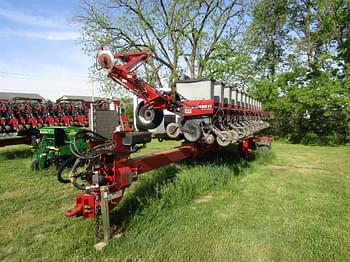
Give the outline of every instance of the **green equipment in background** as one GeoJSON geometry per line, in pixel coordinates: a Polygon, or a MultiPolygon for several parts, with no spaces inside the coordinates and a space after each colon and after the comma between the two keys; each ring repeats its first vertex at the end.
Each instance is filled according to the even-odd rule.
{"type": "MultiPolygon", "coordinates": [[[[52,164],[54,164],[58,167],[66,160],[72,157],[73,155],[70,148],[70,145],[73,141],[77,133],[84,129],[83,128],[71,126],[66,127],[64,126],[55,126],[51,127],[45,127],[40,129],[40,139],[38,144],[33,148],[34,158],[32,162],[32,170],[44,169],[48,167],[52,164]]],[[[88,147],[87,142],[83,139],[77,139],[75,142],[75,146],[77,150],[81,151],[85,151],[88,147]]]]}

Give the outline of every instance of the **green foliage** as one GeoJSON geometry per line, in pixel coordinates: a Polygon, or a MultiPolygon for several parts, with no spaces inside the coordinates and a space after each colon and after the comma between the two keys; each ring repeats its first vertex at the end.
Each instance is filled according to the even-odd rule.
{"type": "Polygon", "coordinates": [[[349,94],[340,80],[332,79],[330,75],[326,73],[321,73],[318,77],[308,80],[304,68],[299,68],[293,72],[283,73],[279,74],[275,81],[267,79],[257,82],[254,90],[254,94],[263,101],[266,109],[273,112],[272,126],[273,132],[276,135],[289,138],[291,142],[297,143],[308,141],[308,137],[304,138],[305,135],[309,133],[317,136],[320,140],[319,144],[328,144],[326,137],[333,139],[328,139],[330,143],[341,144],[346,142],[349,131],[349,115],[347,111],[350,99],[349,94]]]}
{"type": "Polygon", "coordinates": [[[321,146],[328,145],[335,145],[344,144],[346,141],[346,137],[342,134],[341,134],[334,132],[333,133],[329,135],[323,136],[318,135],[312,132],[307,132],[303,138],[301,139],[301,143],[307,145],[323,145],[321,146]]]}
{"type": "Polygon", "coordinates": [[[252,9],[252,15],[253,19],[248,29],[246,41],[252,46],[251,51],[256,57],[256,61],[255,65],[263,76],[274,76],[286,52],[285,48],[286,44],[289,39],[288,34],[289,28],[284,26],[289,12],[288,7],[287,0],[278,0],[274,1],[264,0],[256,2],[252,9]]]}
{"type": "Polygon", "coordinates": [[[218,43],[213,53],[213,57],[216,58],[207,62],[206,70],[205,71],[205,75],[212,77],[215,79],[220,80],[227,82],[236,83],[238,87],[245,88],[251,86],[254,81],[253,77],[255,72],[254,70],[253,61],[249,54],[242,48],[239,49],[235,48],[230,39],[225,39],[218,43]]]}
{"type": "Polygon", "coordinates": [[[305,144],[306,145],[316,145],[320,144],[320,140],[318,136],[314,133],[312,132],[308,132],[308,134],[307,132],[303,138],[302,137],[301,143],[305,144]]]}
{"type": "Polygon", "coordinates": [[[132,99],[121,98],[122,109],[122,113],[126,115],[127,115],[128,119],[130,124],[133,120],[134,112],[133,103],[132,99]]]}

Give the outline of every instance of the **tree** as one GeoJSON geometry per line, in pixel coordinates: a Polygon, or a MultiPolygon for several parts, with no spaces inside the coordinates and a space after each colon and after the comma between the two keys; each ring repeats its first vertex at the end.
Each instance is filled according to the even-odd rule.
{"type": "Polygon", "coordinates": [[[341,0],[286,0],[270,1],[262,0],[254,3],[252,9],[253,20],[249,27],[248,37],[251,50],[255,50],[254,55],[255,64],[264,71],[255,74],[253,93],[263,101],[265,108],[272,111],[274,115],[273,126],[275,134],[290,138],[294,142],[307,141],[308,136],[324,141],[332,141],[338,143],[344,143],[349,133],[349,109],[348,60],[349,46],[343,44],[349,42],[349,2],[341,0]]]}
{"type": "Polygon", "coordinates": [[[253,85],[255,81],[254,77],[256,74],[254,66],[254,62],[249,53],[248,50],[244,49],[244,45],[233,44],[231,39],[224,39],[217,45],[213,53],[213,59],[207,62],[205,73],[206,76],[229,83],[233,84],[237,87],[247,89],[253,85]]]}
{"type": "Polygon", "coordinates": [[[289,11],[287,0],[277,0],[273,1],[263,0],[254,4],[252,8],[252,21],[248,28],[247,37],[247,41],[249,42],[251,53],[256,56],[256,66],[262,76],[274,78],[279,66],[286,54],[287,50],[287,46],[289,38],[288,33],[288,27],[286,26],[287,18],[289,11]]]}
{"type": "Polygon", "coordinates": [[[310,76],[317,75],[323,70],[333,67],[338,63],[337,58],[342,62],[338,71],[344,73],[344,65],[347,64],[350,58],[349,41],[350,24],[349,1],[345,0],[278,0],[274,1],[262,0],[254,3],[251,11],[253,20],[249,26],[248,34],[249,44],[253,47],[252,51],[256,58],[257,67],[262,69],[262,75],[269,77],[273,76],[278,71],[290,70],[295,66],[303,65],[309,69],[310,76]]]}
{"type": "Polygon", "coordinates": [[[242,1],[238,0],[229,1],[219,0],[208,1],[202,0],[171,0],[167,1],[161,0],[154,1],[134,0],[117,0],[111,1],[83,0],[81,13],[75,19],[83,28],[82,42],[87,53],[93,55],[104,45],[110,45],[114,52],[137,50],[151,50],[154,59],[149,61],[149,68],[145,68],[145,76],[151,81],[161,87],[165,79],[170,87],[174,87],[174,83],[181,73],[188,71],[192,78],[201,78],[209,61],[213,59],[213,53],[217,44],[223,36],[230,34],[235,37],[241,33],[240,28],[244,11],[242,1]]]}

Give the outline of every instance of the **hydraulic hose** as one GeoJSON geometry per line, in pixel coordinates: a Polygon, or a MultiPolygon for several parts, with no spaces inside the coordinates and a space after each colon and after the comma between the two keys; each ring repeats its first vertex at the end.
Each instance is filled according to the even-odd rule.
{"type": "Polygon", "coordinates": [[[84,184],[78,184],[76,180],[77,180],[77,177],[75,172],[81,163],[81,159],[74,156],[72,156],[64,161],[59,167],[57,175],[58,181],[65,184],[70,183],[71,183],[77,188],[81,190],[86,190],[86,188],[84,184]],[[69,178],[71,179],[64,179],[62,176],[63,171],[66,167],[68,165],[72,163],[74,161],[73,167],[72,168],[69,174],[69,178]]]}
{"type": "Polygon", "coordinates": [[[66,167],[68,165],[73,162],[76,158],[77,157],[73,156],[67,159],[59,166],[57,174],[57,178],[59,182],[66,184],[71,182],[72,181],[68,179],[64,179],[62,176],[63,171],[66,167]]]}
{"type": "Polygon", "coordinates": [[[83,184],[78,184],[77,181],[77,176],[75,171],[79,166],[80,165],[82,160],[80,158],[76,158],[76,159],[71,170],[69,175],[70,179],[70,182],[78,189],[82,190],[86,190],[86,186],[83,184]]]}
{"type": "Polygon", "coordinates": [[[70,149],[73,155],[74,155],[78,158],[84,159],[86,160],[99,157],[102,152],[105,151],[109,151],[107,150],[102,150],[105,149],[112,144],[112,142],[108,140],[108,139],[97,133],[89,130],[83,130],[79,132],[78,132],[74,138],[73,139],[72,143],[70,143],[70,149]],[[106,142],[103,144],[98,145],[88,151],[84,153],[79,152],[78,147],[77,149],[76,143],[77,139],[91,139],[102,140],[106,142]]]}

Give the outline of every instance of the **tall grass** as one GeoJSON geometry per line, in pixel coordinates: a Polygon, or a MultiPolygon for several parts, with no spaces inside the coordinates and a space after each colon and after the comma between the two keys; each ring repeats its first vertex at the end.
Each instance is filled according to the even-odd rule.
{"type": "Polygon", "coordinates": [[[216,191],[220,191],[225,190],[229,192],[234,192],[238,185],[239,180],[246,174],[247,170],[253,166],[269,161],[273,158],[274,153],[265,154],[256,152],[248,158],[239,155],[237,147],[231,147],[212,152],[203,157],[184,161],[162,168],[141,176],[140,181],[128,189],[126,196],[112,214],[111,222],[124,228],[131,220],[136,220],[139,215],[143,219],[152,219],[165,209],[188,205],[195,199],[209,193],[212,194],[216,191]],[[147,207],[147,218],[145,218],[143,211],[147,207]]]}

